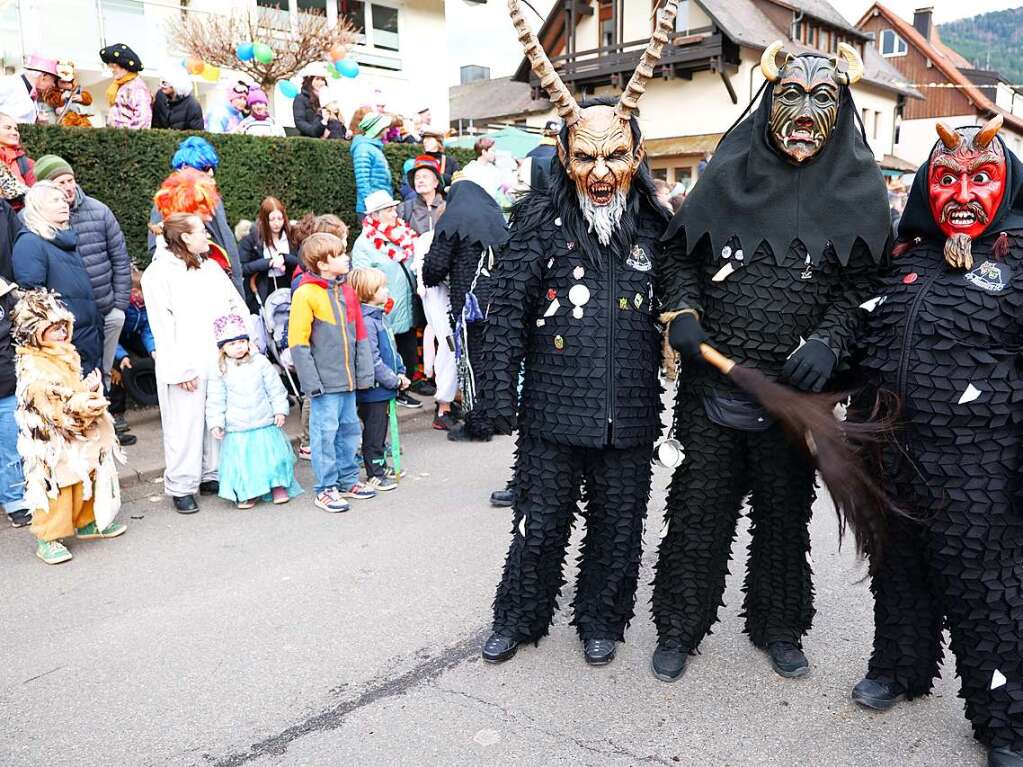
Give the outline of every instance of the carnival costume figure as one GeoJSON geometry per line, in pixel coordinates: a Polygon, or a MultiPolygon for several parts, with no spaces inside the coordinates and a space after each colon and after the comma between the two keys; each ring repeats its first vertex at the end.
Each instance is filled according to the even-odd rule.
{"type": "Polygon", "coordinates": [[[918,171],[902,220],[892,265],[878,292],[867,301],[860,367],[867,383],[864,400],[874,402],[878,391],[896,395],[900,404],[895,440],[881,454],[880,474],[901,514],[891,518],[888,540],[871,583],[875,602],[875,639],[866,677],[853,691],[853,700],[872,709],[888,709],[900,700],[929,694],[942,659],[942,630],[949,629],[966,711],[977,738],[991,749],[989,765],[1023,767],[1023,461],[1023,374],[1019,365],[1023,344],[1023,165],[999,137],[1000,115],[981,127],[953,129],[938,123],[939,139],[927,164],[918,171]]]}
{"type": "Polygon", "coordinates": [[[815,493],[814,467],[807,454],[760,405],[700,359],[702,342],[770,378],[806,391],[820,392],[847,362],[859,305],[869,294],[891,230],[884,182],[860,126],[848,87],[862,76],[863,64],[856,50],[842,43],[837,58],[813,54],[780,57],[781,41],[765,50],[760,64],[766,80],[763,98],[755,111],[728,133],[669,228],[660,287],[662,320],[669,323],[669,341],[683,358],[673,424],[686,455],[670,486],[651,603],[659,640],[652,661],[655,677],[675,682],[718,618],[738,518],[745,496],[750,495],[751,532],[743,609],[746,632],[755,646],[768,651],[775,671],[786,677],[802,676],[810,670],[801,645],[814,616],[809,524],[815,493]]]}
{"type": "Polygon", "coordinates": [[[499,256],[484,338],[479,404],[499,435],[518,429],[513,536],[494,604],[493,633],[482,650],[485,661],[507,661],[521,642],[537,641],[548,633],[562,583],[565,554],[581,495],[586,502],[586,526],[573,604],[575,624],[590,665],[610,663],[633,613],[641,553],[643,523],[649,496],[652,446],[660,431],[659,334],[654,299],[656,247],[668,220],[657,200],[644,160],[635,107],[672,28],[677,4],[672,0],[661,10],[651,42],[620,100],[576,104],[524,20],[517,0],[508,0],[513,22],[536,74],[565,121],[547,187],[529,192],[514,208],[508,243],[499,256]],[[520,403],[518,391],[520,363],[525,371],[520,403]]]}

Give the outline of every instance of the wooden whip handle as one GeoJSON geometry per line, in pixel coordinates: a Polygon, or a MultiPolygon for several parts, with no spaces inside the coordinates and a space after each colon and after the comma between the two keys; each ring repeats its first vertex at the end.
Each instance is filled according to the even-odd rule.
{"type": "Polygon", "coordinates": [[[701,343],[700,348],[701,354],[705,360],[719,370],[722,374],[726,375],[730,374],[736,363],[706,343],[701,343]]]}

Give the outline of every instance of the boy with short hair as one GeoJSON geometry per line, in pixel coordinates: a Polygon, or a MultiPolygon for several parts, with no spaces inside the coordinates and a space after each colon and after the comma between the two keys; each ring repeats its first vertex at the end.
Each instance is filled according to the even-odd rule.
{"type": "Polygon", "coordinates": [[[356,390],[372,388],[374,381],[373,359],[358,298],[346,280],[351,265],[344,241],[331,234],[317,232],[304,241],[299,253],[305,272],[293,294],[289,325],[289,347],[304,392],[311,397],[310,438],[317,507],[332,513],[347,511],[349,507],[345,498],[365,499],[374,497],[377,492],[358,482],[359,470],[356,455],[361,439],[361,428],[356,407],[356,390]]]}

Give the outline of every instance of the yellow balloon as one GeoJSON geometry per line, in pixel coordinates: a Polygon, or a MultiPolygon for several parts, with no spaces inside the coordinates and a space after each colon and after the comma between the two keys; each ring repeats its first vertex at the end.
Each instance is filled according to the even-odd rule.
{"type": "Polygon", "coordinates": [[[220,68],[206,63],[200,75],[206,80],[212,82],[216,82],[220,77],[220,68]]]}

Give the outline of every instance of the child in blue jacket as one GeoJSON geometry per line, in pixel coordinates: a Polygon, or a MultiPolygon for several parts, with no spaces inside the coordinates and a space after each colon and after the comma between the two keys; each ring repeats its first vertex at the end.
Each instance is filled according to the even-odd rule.
{"type": "Polygon", "coordinates": [[[357,391],[358,414],[363,423],[362,454],[369,486],[379,491],[388,491],[398,487],[395,479],[389,475],[385,451],[389,422],[389,410],[399,391],[407,389],[410,385],[401,356],[397,352],[394,337],[384,318],[389,298],[386,273],[376,268],[359,268],[349,274],[349,283],[358,296],[362,306],[363,318],[373,357],[375,382],[373,388],[357,391]]]}

